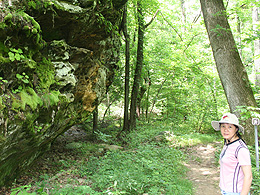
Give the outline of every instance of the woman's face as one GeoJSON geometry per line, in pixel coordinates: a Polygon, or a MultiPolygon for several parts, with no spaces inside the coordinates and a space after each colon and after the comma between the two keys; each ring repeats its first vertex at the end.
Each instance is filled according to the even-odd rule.
{"type": "Polygon", "coordinates": [[[221,133],[224,139],[226,139],[231,141],[233,141],[229,139],[233,138],[235,138],[237,137],[233,135],[236,133],[237,129],[237,127],[235,125],[227,123],[223,123],[219,125],[221,126],[220,127],[221,133]]]}

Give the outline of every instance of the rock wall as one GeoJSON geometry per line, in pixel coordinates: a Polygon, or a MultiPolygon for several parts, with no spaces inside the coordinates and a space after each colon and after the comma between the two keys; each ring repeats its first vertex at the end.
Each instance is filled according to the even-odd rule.
{"type": "Polygon", "coordinates": [[[126,0],[48,0],[1,0],[0,5],[0,174],[0,186],[7,185],[49,148],[52,142],[72,126],[86,119],[99,103],[113,80],[114,71],[117,67],[119,56],[120,40],[117,32],[121,22],[122,7],[126,2],[126,0]]]}

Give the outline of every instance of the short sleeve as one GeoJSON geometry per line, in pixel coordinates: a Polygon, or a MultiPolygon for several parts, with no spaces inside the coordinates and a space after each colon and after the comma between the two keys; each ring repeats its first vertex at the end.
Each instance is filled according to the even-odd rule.
{"type": "Polygon", "coordinates": [[[238,156],[237,154],[238,161],[241,166],[244,165],[251,165],[250,153],[248,149],[249,148],[243,148],[245,147],[241,148],[240,149],[238,152],[238,156]]]}

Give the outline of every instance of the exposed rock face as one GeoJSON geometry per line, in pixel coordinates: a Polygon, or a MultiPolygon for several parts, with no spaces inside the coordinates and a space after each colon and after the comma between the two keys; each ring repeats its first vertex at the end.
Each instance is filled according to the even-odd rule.
{"type": "Polygon", "coordinates": [[[114,70],[119,57],[120,40],[116,32],[121,21],[121,9],[126,0],[48,0],[5,0],[0,3],[0,174],[0,187],[12,181],[20,172],[46,151],[54,140],[72,126],[81,121],[85,120],[102,98],[113,80],[114,70]]]}

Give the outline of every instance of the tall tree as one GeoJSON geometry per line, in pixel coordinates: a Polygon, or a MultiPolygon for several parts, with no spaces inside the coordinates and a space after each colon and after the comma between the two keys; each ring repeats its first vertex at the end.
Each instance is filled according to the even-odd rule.
{"type": "MultiPolygon", "coordinates": [[[[260,54],[260,40],[259,38],[254,40],[254,57],[255,75],[255,85],[259,87],[260,87],[260,54]]],[[[253,25],[254,35],[257,36],[258,27],[257,25],[259,21],[259,9],[257,4],[254,4],[253,7],[252,17],[253,21],[253,25]]],[[[259,0],[256,0],[256,3],[259,3],[259,0]]]]}
{"type": "Polygon", "coordinates": [[[137,58],[135,71],[134,76],[134,81],[132,89],[131,97],[130,114],[130,128],[132,129],[136,127],[136,113],[137,99],[139,88],[141,78],[141,74],[143,65],[143,52],[144,32],[144,27],[145,29],[144,23],[144,19],[142,5],[141,0],[138,0],[137,3],[137,7],[138,27],[138,39],[137,54],[137,58]]]}
{"type": "Polygon", "coordinates": [[[128,118],[129,114],[128,110],[129,108],[129,76],[130,70],[129,72],[130,66],[130,43],[128,31],[127,26],[127,3],[125,6],[123,17],[123,32],[125,39],[125,87],[124,104],[124,118],[123,131],[129,131],[129,122],[128,118]]]}
{"type": "MultiPolygon", "coordinates": [[[[231,29],[228,22],[225,8],[222,0],[200,0],[202,10],[205,24],[210,42],[213,51],[213,55],[215,60],[218,72],[231,112],[236,112],[237,115],[241,115],[237,109],[240,106],[247,106],[257,107],[257,106],[249,81],[247,73],[239,55],[234,39],[231,29]]],[[[253,131],[250,118],[245,121],[245,138],[248,143],[252,144],[254,140],[253,131]]]]}
{"type": "Polygon", "coordinates": [[[137,100],[139,92],[140,83],[141,79],[141,75],[143,66],[143,57],[144,41],[144,37],[145,29],[152,23],[156,16],[159,10],[157,10],[150,22],[145,25],[143,10],[143,2],[142,0],[138,0],[137,3],[137,8],[138,28],[138,34],[137,53],[137,57],[135,71],[134,75],[134,79],[131,96],[130,115],[130,129],[134,129],[136,126],[136,118],[137,100]]]}

